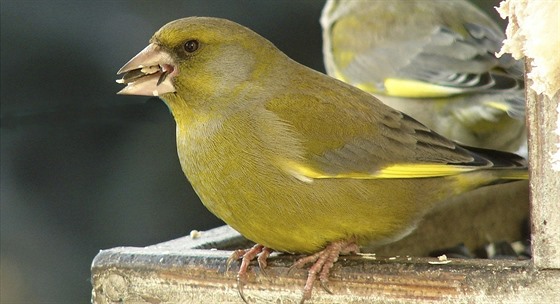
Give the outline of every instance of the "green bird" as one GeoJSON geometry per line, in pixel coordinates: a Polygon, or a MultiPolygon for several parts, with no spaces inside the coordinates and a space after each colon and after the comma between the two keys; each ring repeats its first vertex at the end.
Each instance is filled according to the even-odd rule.
{"type": "Polygon", "coordinates": [[[154,34],[149,45],[117,72],[123,75],[119,82],[127,85],[118,94],[158,96],[168,105],[176,122],[177,149],[182,169],[205,206],[225,222],[258,245],[249,250],[234,253],[233,258],[244,257],[239,273],[241,296],[249,261],[260,254],[259,262],[263,267],[271,250],[311,255],[296,262],[297,267],[313,262],[304,289],[302,301],[310,298],[313,285],[317,278],[326,284],[331,266],[341,254],[357,252],[362,244],[383,244],[398,240],[413,230],[422,216],[448,198],[487,185],[528,178],[523,158],[510,153],[463,147],[439,135],[412,118],[383,104],[370,94],[293,61],[266,39],[247,28],[228,20],[204,17],[190,17],[168,23],[154,34]]]}
{"type": "Polygon", "coordinates": [[[467,145],[522,153],[526,156],[526,132],[524,116],[525,106],[523,68],[523,62],[514,60],[510,55],[497,58],[495,53],[499,51],[505,36],[499,26],[483,12],[466,0],[440,1],[410,0],[406,1],[328,0],[323,10],[321,20],[323,31],[323,50],[326,69],[328,74],[373,94],[386,104],[410,115],[442,135],[467,145]]]}

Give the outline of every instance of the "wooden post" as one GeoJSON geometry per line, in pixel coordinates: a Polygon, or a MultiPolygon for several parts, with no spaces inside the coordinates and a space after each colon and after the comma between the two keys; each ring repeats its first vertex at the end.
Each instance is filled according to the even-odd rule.
{"type": "MultiPolygon", "coordinates": [[[[527,113],[529,144],[530,172],[530,186],[532,229],[532,253],[534,265],[539,268],[560,268],[560,167],[554,168],[560,164],[555,162],[554,157],[560,157],[560,93],[551,98],[527,89],[527,113]]],[[[526,68],[529,73],[531,69],[531,61],[528,60],[526,68]]],[[[529,88],[532,84],[530,78],[527,82],[529,88]]],[[[560,162],[557,158],[556,162],[560,162]]]]}

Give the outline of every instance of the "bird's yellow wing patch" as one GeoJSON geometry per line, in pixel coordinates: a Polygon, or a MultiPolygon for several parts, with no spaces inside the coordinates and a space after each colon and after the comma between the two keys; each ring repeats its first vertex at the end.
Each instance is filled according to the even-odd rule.
{"type": "MultiPolygon", "coordinates": [[[[411,98],[434,98],[445,97],[461,93],[464,91],[462,89],[432,84],[425,82],[407,79],[387,78],[384,82],[384,88],[380,88],[373,84],[369,83],[354,83],[353,85],[364,91],[372,93],[381,93],[389,96],[411,98]]],[[[346,82],[353,83],[349,78],[337,71],[336,77],[346,82]]]]}
{"type": "Polygon", "coordinates": [[[356,172],[330,173],[324,172],[317,168],[299,163],[290,161],[285,163],[284,169],[293,176],[302,181],[307,182],[311,182],[315,179],[333,179],[337,178],[352,179],[395,179],[418,178],[441,177],[455,175],[471,171],[477,170],[477,167],[442,164],[394,164],[372,172],[356,172]]]}
{"type": "Polygon", "coordinates": [[[394,164],[380,170],[374,174],[375,178],[416,178],[439,177],[454,175],[476,170],[476,167],[468,166],[463,166],[444,164],[394,164]]]}
{"type": "Polygon", "coordinates": [[[384,84],[386,90],[385,94],[391,96],[415,98],[427,98],[444,97],[456,94],[461,93],[461,89],[437,85],[414,80],[393,78],[386,78],[384,84]]]}
{"type": "Polygon", "coordinates": [[[506,112],[510,110],[510,108],[506,103],[502,102],[497,102],[489,101],[484,103],[486,106],[494,108],[504,112],[506,112]]]}

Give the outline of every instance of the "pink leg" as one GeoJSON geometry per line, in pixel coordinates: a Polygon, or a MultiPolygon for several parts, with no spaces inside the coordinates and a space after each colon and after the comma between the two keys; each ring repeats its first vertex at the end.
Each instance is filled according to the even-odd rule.
{"type": "Polygon", "coordinates": [[[330,244],[323,250],[310,256],[302,258],[295,262],[292,267],[300,268],[309,263],[314,263],[308,271],[308,276],[303,291],[303,295],[300,304],[303,304],[307,300],[311,298],[313,286],[318,275],[322,286],[327,292],[332,293],[328,288],[328,280],[331,268],[333,267],[335,262],[337,261],[340,254],[345,254],[359,252],[359,248],[354,241],[337,241],[330,244]]]}
{"type": "MultiPolygon", "coordinates": [[[[359,252],[359,248],[353,240],[346,240],[331,243],[321,251],[306,257],[301,258],[294,263],[290,269],[297,268],[301,268],[307,264],[313,263],[308,272],[308,276],[303,291],[303,295],[301,299],[300,304],[311,298],[313,286],[318,276],[322,287],[328,292],[332,293],[328,288],[328,280],[330,271],[340,254],[346,254],[359,252]]],[[[267,265],[267,259],[273,250],[258,244],[249,249],[243,250],[237,250],[228,258],[227,265],[228,271],[232,262],[236,260],[243,259],[237,275],[237,285],[239,294],[244,302],[248,304],[243,292],[243,288],[247,281],[247,272],[250,262],[256,258],[260,268],[263,273],[267,265]]]]}
{"type": "Polygon", "coordinates": [[[260,269],[263,274],[267,275],[266,271],[267,265],[267,260],[270,255],[272,251],[271,249],[267,247],[263,247],[261,252],[258,256],[257,260],[260,269]]]}
{"type": "Polygon", "coordinates": [[[237,274],[237,285],[238,291],[242,299],[246,303],[248,303],[245,297],[243,292],[243,288],[247,281],[247,272],[249,264],[253,260],[258,256],[257,260],[262,271],[266,268],[267,264],[266,260],[270,254],[272,250],[262,245],[256,244],[252,248],[244,250],[237,250],[228,258],[226,266],[226,271],[228,270],[232,262],[241,259],[242,261],[239,270],[237,274]]]}

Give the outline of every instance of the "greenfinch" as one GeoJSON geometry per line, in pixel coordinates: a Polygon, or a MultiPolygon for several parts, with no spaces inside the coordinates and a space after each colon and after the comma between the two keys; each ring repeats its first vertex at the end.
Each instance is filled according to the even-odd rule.
{"type": "Polygon", "coordinates": [[[238,275],[241,297],[249,261],[259,255],[258,261],[263,268],[271,251],[310,254],[296,262],[297,268],[313,262],[303,292],[302,302],[310,298],[314,281],[327,282],[330,269],[340,254],[357,252],[362,244],[383,244],[398,240],[413,230],[422,216],[448,198],[483,186],[528,178],[523,158],[510,153],[463,147],[439,135],[412,118],[383,104],[371,94],[299,64],[288,57],[262,36],[232,21],[206,17],[191,17],[169,22],[154,34],[149,45],[121,68],[117,74],[125,74],[117,81],[127,85],[118,94],[158,96],[166,103],[175,119],[178,154],[182,169],[203,203],[209,210],[243,235],[258,244],[250,250],[236,252],[231,257],[243,259],[238,275]]]}
{"type": "Polygon", "coordinates": [[[407,1],[341,0],[328,0],[322,12],[321,23],[323,30],[323,50],[326,69],[328,74],[373,94],[386,104],[410,115],[442,135],[466,145],[521,153],[526,155],[526,131],[524,117],[524,92],[523,63],[508,56],[496,57],[495,53],[499,51],[505,36],[499,26],[479,9],[466,0],[440,1],[411,0],[407,1]]]}

